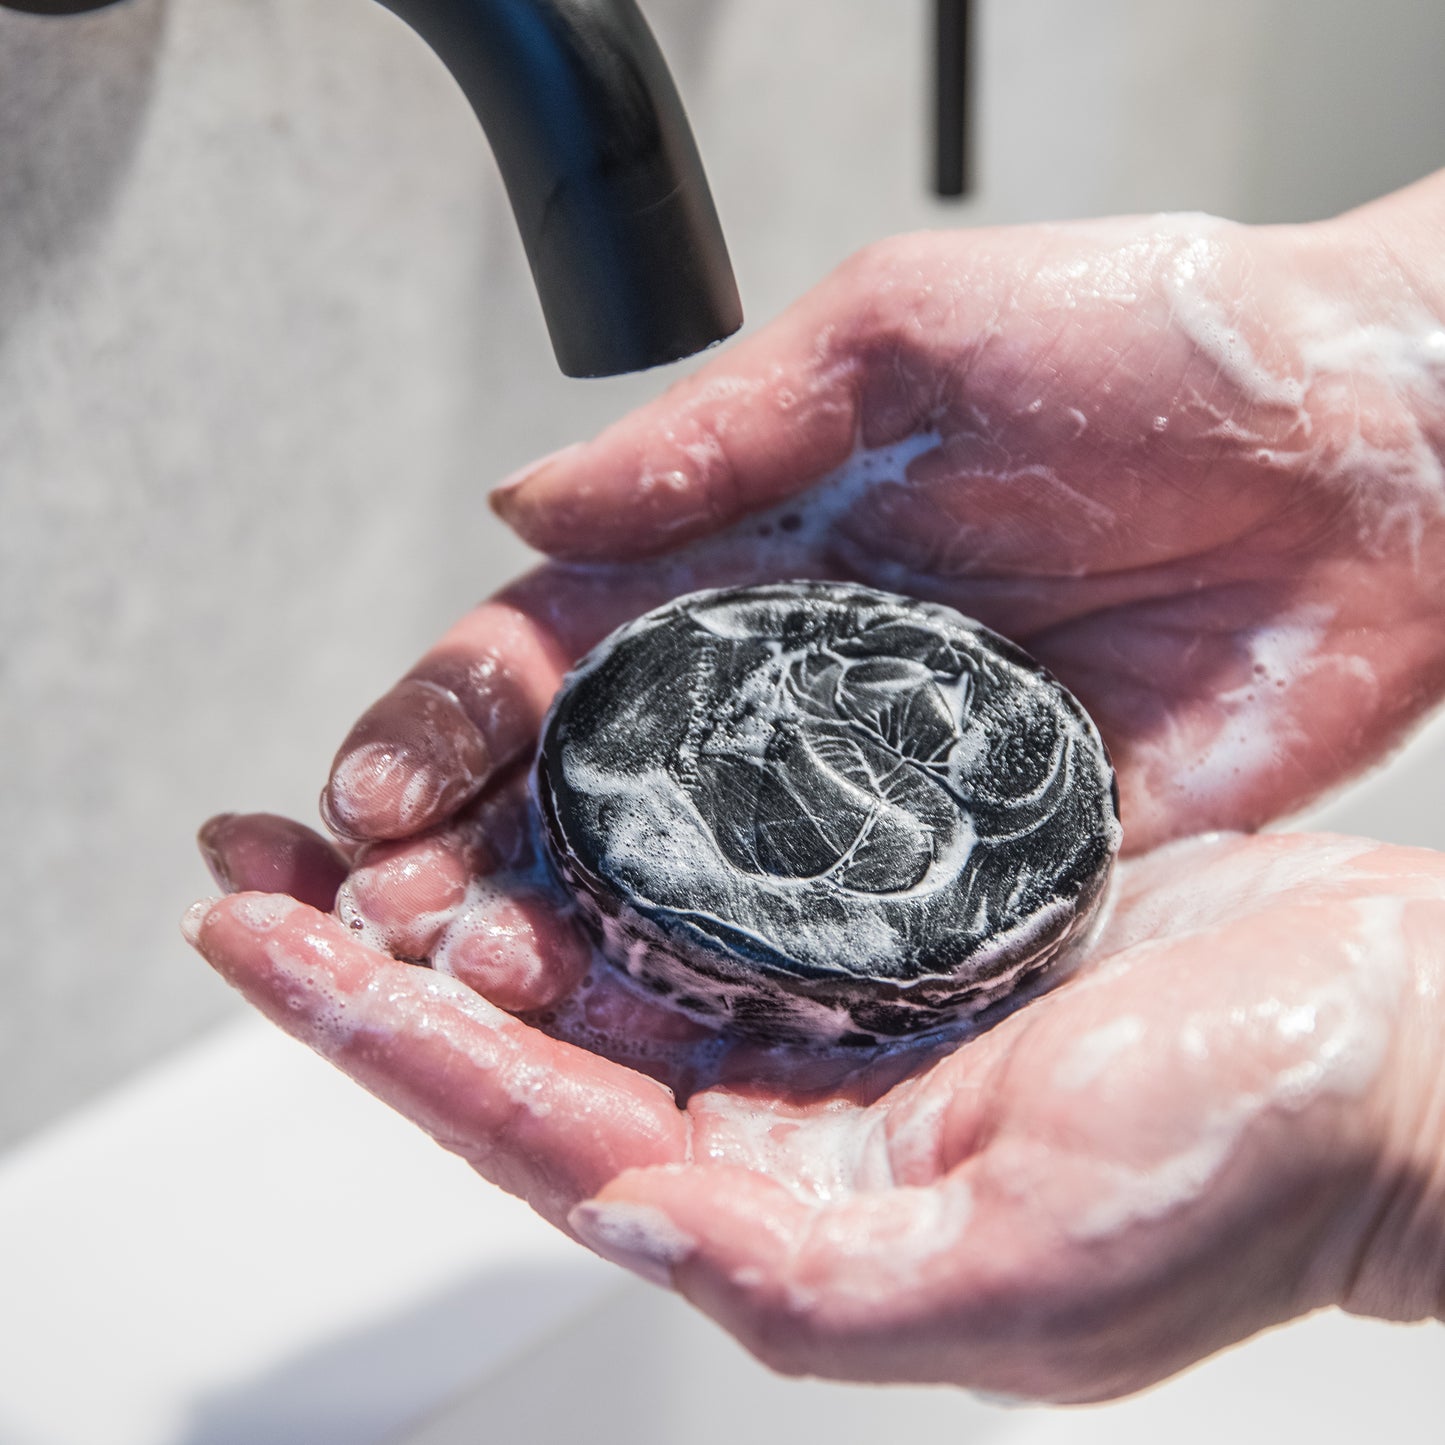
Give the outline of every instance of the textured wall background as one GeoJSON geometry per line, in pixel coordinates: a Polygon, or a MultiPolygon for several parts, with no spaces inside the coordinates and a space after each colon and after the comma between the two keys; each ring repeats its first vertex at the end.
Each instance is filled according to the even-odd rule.
{"type": "MultiPolygon", "coordinates": [[[[130,0],[113,10],[63,22],[0,11],[0,818],[0,1144],[13,1140],[238,1006],[178,940],[176,917],[208,884],[190,838],[204,816],[229,807],[311,815],[330,754],[350,721],[454,615],[526,561],[484,509],[488,483],[531,456],[587,433],[669,381],[667,373],[598,384],[557,377],[503,196],[479,129],[438,64],[392,16],[364,0],[130,0]]],[[[687,99],[733,249],[751,320],[763,320],[861,243],[900,229],[1179,207],[1266,220],[1324,216],[1445,164],[1445,9],[1398,0],[1222,0],[1210,6],[1149,0],[983,0],[981,195],[959,208],[926,198],[926,0],[643,0],[687,99]]],[[[1445,846],[1434,815],[1445,736],[1329,814],[1336,825],[1445,846]]]]}

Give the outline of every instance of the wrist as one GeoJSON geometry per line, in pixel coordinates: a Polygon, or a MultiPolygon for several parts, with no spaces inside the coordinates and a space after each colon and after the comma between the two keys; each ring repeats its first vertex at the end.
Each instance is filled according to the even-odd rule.
{"type": "Polygon", "coordinates": [[[1297,229],[1310,234],[1305,244],[1323,245],[1332,255],[1333,282],[1358,310],[1361,325],[1374,329],[1402,396],[1419,428],[1422,444],[1432,452],[1445,487],[1445,169],[1410,186],[1327,222],[1297,229]]]}
{"type": "Polygon", "coordinates": [[[1323,223],[1262,228],[1259,251],[1269,259],[1268,283],[1282,300],[1282,321],[1299,339],[1298,365],[1313,454],[1347,484],[1388,545],[1380,553],[1393,569],[1397,612],[1386,619],[1395,642],[1411,639],[1408,675],[1389,684],[1434,702],[1445,691],[1445,464],[1445,175],[1444,170],[1410,187],[1323,223]]]}
{"type": "Polygon", "coordinates": [[[1340,1302],[1349,1312],[1400,1321],[1445,1318],[1445,1067],[1445,903],[1420,901],[1403,908],[1401,925],[1415,957],[1401,996],[1399,1022],[1391,1054],[1391,1065],[1373,1127],[1376,1143],[1374,1169],[1355,1216],[1358,1241],[1353,1253],[1356,1262],[1340,1302]]]}
{"type": "Polygon", "coordinates": [[[1348,246],[1360,253],[1370,273],[1399,288],[1403,299],[1412,300],[1440,326],[1445,326],[1445,170],[1441,170],[1411,185],[1323,224],[1348,238],[1348,246]]]}

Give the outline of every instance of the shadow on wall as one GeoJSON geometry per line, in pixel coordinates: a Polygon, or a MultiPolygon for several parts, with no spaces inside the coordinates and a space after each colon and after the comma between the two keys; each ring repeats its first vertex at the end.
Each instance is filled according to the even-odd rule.
{"type": "Polygon", "coordinates": [[[148,108],[168,0],[129,0],[124,4],[82,16],[50,17],[0,10],[0,246],[0,344],[34,293],[36,275],[79,251],[104,218],[129,166],[148,108]]]}

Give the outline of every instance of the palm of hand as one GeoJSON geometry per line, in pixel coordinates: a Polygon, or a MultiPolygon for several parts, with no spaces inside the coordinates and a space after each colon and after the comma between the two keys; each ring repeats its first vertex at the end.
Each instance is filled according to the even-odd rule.
{"type": "Polygon", "coordinates": [[[944,1049],[897,1080],[885,1061],[784,1110],[751,1087],[741,1099],[694,1101],[690,1165],[623,1176],[577,1216],[597,1242],[670,1263],[679,1286],[779,1368],[887,1380],[954,1381],[1041,1399],[1106,1398],[1142,1387],[1250,1331],[1350,1295],[1359,1242],[1339,1225],[1342,1198],[1374,1162],[1372,1103],[1407,976],[1409,899],[1437,907],[1445,869],[1345,839],[1231,839],[1190,843],[1125,868],[1112,918],[1076,976],[965,1046],[944,1049]]]}
{"type": "Polygon", "coordinates": [[[595,960],[572,923],[513,870],[528,866],[514,834],[506,857],[481,840],[509,835],[499,799],[443,833],[375,851],[343,888],[339,921],[288,899],[244,894],[205,909],[198,941],[215,964],[260,1007],[495,1180],[604,1254],[677,1286],[778,1368],[865,1379],[948,1381],[1047,1399],[1104,1398],[1138,1388],[1251,1331],[1349,1294],[1359,1262],[1357,1234],[1340,1228],[1341,1205],[1377,1167],[1375,1128],[1389,1101],[1388,1053],[1414,935],[1428,936],[1445,895],[1445,868],[1433,856],[1311,836],[1218,837],[1179,844],[1122,867],[1108,921],[1074,976],[980,1034],[859,1059],[727,1043],[644,1001],[595,960]],[[455,976],[402,963],[356,935],[399,949],[427,946],[455,976]],[[464,867],[485,870],[447,910],[464,867]]]}
{"type": "Polygon", "coordinates": [[[584,561],[665,553],[675,591],[710,571],[839,574],[955,606],[1029,648],[1087,704],[1115,754],[1132,850],[1209,827],[1257,827],[1342,782],[1401,734],[1445,684],[1445,659],[1437,642],[1445,484],[1411,384],[1427,380],[1398,361],[1416,319],[1391,316],[1296,232],[1258,231],[1190,217],[903,238],[863,254],[754,339],[590,443],[498,495],[498,509],[528,540],[556,556],[584,561]]]}
{"type": "MultiPolygon", "coordinates": [[[[775,1365],[857,1378],[951,1380],[1048,1398],[1097,1398],[1135,1388],[1230,1340],[1350,1290],[1353,1240],[1338,1238],[1338,1194],[1373,1168],[1367,1126],[1387,1089],[1371,1070],[1394,1019],[1389,966],[1362,963],[1355,933],[1419,897],[1442,895],[1434,865],[1303,837],[1177,845],[1124,867],[1112,918],[1076,977],[981,1035],[860,1063],[716,1042],[617,983],[531,864],[515,786],[488,787],[532,751],[540,717],[569,663],[620,622],[693,588],[783,576],[840,575],[950,603],[1025,644],[1087,703],[1116,756],[1130,851],[1212,827],[1253,827],[1343,779],[1385,748],[1426,704],[1441,666],[1426,594],[1439,523],[1398,459],[1413,446],[1398,393],[1384,386],[1345,419],[1373,444],[1348,462],[1329,375],[1243,303],[1185,326],[1187,304],[1216,305],[1254,261],[1235,234],[1112,225],[970,246],[966,274],[925,237],[846,269],[775,328],[501,502],[525,535],[564,556],[467,617],[347,739],[324,804],[344,836],[395,839],[359,852],[335,920],[287,901],[234,898],[194,920],[200,947],[253,1001],[559,1225],[649,1273],[663,1273],[775,1365]]],[[[244,822],[226,850],[230,879],[329,902],[316,846],[243,848],[244,822]]]]}

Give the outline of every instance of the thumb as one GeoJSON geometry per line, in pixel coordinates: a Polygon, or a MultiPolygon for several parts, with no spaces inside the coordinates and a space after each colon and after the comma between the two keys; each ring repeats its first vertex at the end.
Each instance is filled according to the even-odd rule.
{"type": "Polygon", "coordinates": [[[858,1192],[833,1201],[808,1198],[746,1167],[719,1164],[665,1166],[628,1170],[570,1213],[568,1223],[583,1244],[656,1283],[673,1286],[776,1371],[862,1379],[943,1380],[954,1366],[937,1352],[931,1321],[966,1292],[972,1255],[962,1247],[970,1232],[973,1199],[961,1173],[927,1186],[858,1192]]]}

